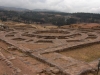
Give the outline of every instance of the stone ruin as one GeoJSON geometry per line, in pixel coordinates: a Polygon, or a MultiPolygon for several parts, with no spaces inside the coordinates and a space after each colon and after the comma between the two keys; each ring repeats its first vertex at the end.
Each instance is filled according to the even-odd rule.
{"type": "Polygon", "coordinates": [[[3,24],[0,24],[0,30],[4,31],[2,30],[8,30],[9,28],[9,27],[3,24]]]}
{"type": "MultiPolygon", "coordinates": [[[[60,53],[61,52],[66,50],[75,48],[89,45],[97,43],[100,43],[100,33],[99,35],[100,29],[96,30],[92,30],[92,32],[91,33],[91,29],[85,30],[80,30],[76,29],[70,30],[70,29],[52,30],[48,30],[42,31],[44,30],[38,31],[39,30],[33,31],[35,30],[27,31],[26,33],[26,31],[22,29],[22,30],[13,29],[13,31],[6,32],[1,30],[0,33],[0,39],[13,46],[9,47],[8,46],[8,50],[15,50],[17,49],[26,54],[38,60],[39,61],[44,63],[50,66],[50,67],[41,71],[37,72],[37,75],[84,75],[90,73],[94,74],[97,69],[96,66],[98,62],[99,61],[93,61],[90,63],[83,61],[78,60],[71,57],[69,57],[65,56],[60,53]],[[27,48],[24,44],[30,45],[30,44],[34,46],[35,45],[39,46],[41,45],[45,45],[44,48],[40,48],[36,47],[39,49],[33,49],[27,48]],[[50,44],[52,43],[53,45],[50,44]],[[47,45],[48,43],[48,47],[47,45]]],[[[10,62],[5,59],[8,63],[9,66],[10,62]]],[[[2,54],[0,54],[3,58],[4,60],[4,57],[2,54]]],[[[0,26],[1,29],[4,26],[0,26]]]]}

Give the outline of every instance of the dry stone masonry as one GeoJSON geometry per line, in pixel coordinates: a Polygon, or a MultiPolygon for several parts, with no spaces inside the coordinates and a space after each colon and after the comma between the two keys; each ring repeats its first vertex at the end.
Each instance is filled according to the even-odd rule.
{"type": "MultiPolygon", "coordinates": [[[[8,51],[12,50],[14,51],[18,50],[25,54],[30,56],[38,60],[39,61],[49,65],[49,66],[53,66],[51,67],[38,72],[37,75],[82,75],[88,72],[93,72],[97,69],[96,66],[98,62],[99,61],[94,61],[89,63],[84,61],[78,60],[71,57],[63,56],[65,55],[60,54],[60,52],[70,49],[76,48],[89,45],[91,44],[100,43],[100,28],[96,29],[97,28],[93,29],[60,29],[42,30],[29,30],[27,31],[20,28],[20,30],[16,28],[13,28],[13,30],[8,29],[8,31],[4,30],[1,30],[2,26],[0,26],[0,39],[5,42],[11,45],[12,46],[8,47],[8,51]]],[[[8,67],[9,66],[13,64],[5,59],[1,52],[0,55],[0,59],[5,60],[3,61],[7,62],[8,67]]],[[[16,57],[11,56],[7,58],[10,60],[16,60],[16,57]]],[[[21,72],[21,70],[17,68],[16,70],[17,72],[21,72]]],[[[23,74],[26,75],[28,74],[23,74]]]]}

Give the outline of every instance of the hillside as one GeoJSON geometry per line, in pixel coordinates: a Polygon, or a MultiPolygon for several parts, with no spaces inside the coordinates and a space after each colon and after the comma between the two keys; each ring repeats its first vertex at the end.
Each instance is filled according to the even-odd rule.
{"type": "Polygon", "coordinates": [[[1,11],[0,9],[0,20],[5,21],[13,21],[18,22],[29,23],[44,24],[51,24],[59,26],[63,25],[67,25],[79,23],[100,23],[100,14],[90,13],[69,13],[53,11],[45,10],[38,10],[40,9],[32,11],[26,9],[20,8],[15,8],[11,7],[10,9],[10,7],[4,8],[0,7],[1,11]],[[23,11],[24,12],[19,12],[19,11],[23,11]]]}
{"type": "Polygon", "coordinates": [[[29,11],[29,9],[22,8],[10,7],[0,6],[0,10],[4,10],[11,11],[29,11]]]}

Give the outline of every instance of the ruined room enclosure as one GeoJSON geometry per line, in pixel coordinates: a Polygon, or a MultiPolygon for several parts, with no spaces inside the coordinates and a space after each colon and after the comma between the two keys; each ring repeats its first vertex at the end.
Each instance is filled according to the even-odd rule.
{"type": "Polygon", "coordinates": [[[65,51],[59,52],[62,54],[68,57],[71,57],[76,59],[79,60],[87,62],[92,62],[92,61],[100,58],[100,43],[96,44],[94,44],[81,46],[75,48],[67,49],[63,50],[65,51]]]}
{"type": "MultiPolygon", "coordinates": [[[[43,30],[34,29],[28,30],[31,28],[25,29],[18,27],[16,28],[11,28],[13,29],[12,31],[8,29],[7,31],[0,31],[0,40],[1,38],[0,45],[0,49],[1,54],[0,57],[2,57],[2,59],[7,59],[7,61],[2,61],[0,64],[2,64],[2,62],[10,62],[13,64],[13,68],[10,68],[11,69],[10,71],[13,71],[14,69],[15,75],[17,71],[18,75],[20,75],[26,74],[30,75],[39,73],[41,75],[42,73],[40,72],[43,72],[44,75],[49,75],[48,71],[47,71],[49,68],[51,74],[60,75],[81,75],[85,73],[94,73],[93,70],[94,68],[96,71],[96,66],[100,57],[100,42],[100,33],[99,29],[97,30],[88,29],[84,30],[76,29],[59,29],[53,30],[55,29],[43,30]],[[53,70],[56,72],[53,72],[50,70],[52,66],[57,68],[53,70]],[[17,68],[16,71],[14,68],[17,68]],[[45,73],[44,71],[45,69],[45,73]],[[16,63],[17,62],[19,63],[16,63]]],[[[7,67],[9,68],[9,66],[7,67]]],[[[12,73],[14,72],[10,72],[12,73]]]]}
{"type": "Polygon", "coordinates": [[[0,41],[0,67],[1,65],[0,70],[1,68],[0,73],[2,75],[6,75],[4,74],[11,75],[17,75],[15,74],[20,75],[26,74],[31,75],[35,74],[34,75],[38,74],[37,73],[37,72],[41,72],[43,69],[48,68],[50,67],[46,64],[42,62],[41,62],[34,58],[30,56],[25,53],[21,52],[20,50],[13,46],[1,40],[0,41]]]}

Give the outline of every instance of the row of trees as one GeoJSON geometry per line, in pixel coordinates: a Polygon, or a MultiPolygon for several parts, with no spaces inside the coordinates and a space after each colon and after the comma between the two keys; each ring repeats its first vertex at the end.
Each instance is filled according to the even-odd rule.
{"type": "Polygon", "coordinates": [[[100,14],[86,13],[69,13],[55,12],[31,12],[33,11],[25,12],[20,12],[12,11],[0,10],[0,20],[5,21],[10,20],[18,22],[31,23],[41,23],[42,24],[47,23],[51,23],[55,25],[61,26],[62,25],[70,25],[71,24],[84,22],[87,23],[96,23],[94,22],[99,23],[100,21],[100,14]]]}

